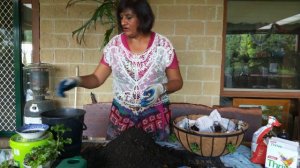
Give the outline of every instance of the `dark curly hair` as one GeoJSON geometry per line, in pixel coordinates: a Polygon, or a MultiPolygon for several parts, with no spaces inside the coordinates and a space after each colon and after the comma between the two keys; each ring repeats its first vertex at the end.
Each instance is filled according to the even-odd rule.
{"type": "Polygon", "coordinates": [[[120,2],[117,9],[117,17],[118,27],[120,31],[122,29],[121,24],[121,19],[120,14],[126,10],[130,9],[131,10],[135,13],[139,21],[138,31],[143,33],[145,34],[150,33],[152,28],[154,24],[155,18],[152,10],[147,0],[120,0],[120,2]]]}

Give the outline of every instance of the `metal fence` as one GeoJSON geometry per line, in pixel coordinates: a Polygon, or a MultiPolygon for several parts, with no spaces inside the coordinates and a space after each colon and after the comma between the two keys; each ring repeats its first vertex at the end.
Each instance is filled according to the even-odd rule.
{"type": "Polygon", "coordinates": [[[14,131],[16,127],[16,105],[15,82],[15,69],[14,46],[14,27],[13,20],[14,4],[13,0],[1,0],[0,3],[0,57],[1,55],[0,64],[0,97],[1,95],[0,104],[0,131],[14,131]]]}

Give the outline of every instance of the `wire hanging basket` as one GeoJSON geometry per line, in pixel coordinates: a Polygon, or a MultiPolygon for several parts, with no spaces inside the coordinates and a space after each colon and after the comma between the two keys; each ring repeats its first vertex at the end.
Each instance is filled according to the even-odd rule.
{"type": "MultiPolygon", "coordinates": [[[[192,119],[190,120],[195,120],[205,115],[201,115],[191,114],[193,115],[181,116],[176,118],[173,122],[173,129],[176,136],[178,140],[182,145],[185,149],[198,155],[206,157],[217,157],[228,154],[230,152],[228,149],[228,145],[233,146],[236,148],[239,147],[244,137],[245,132],[249,127],[248,123],[244,122],[242,126],[239,130],[228,133],[224,132],[200,132],[192,130],[188,130],[178,127],[177,123],[185,118],[192,119]]],[[[239,120],[231,119],[236,125],[239,120]]]]}

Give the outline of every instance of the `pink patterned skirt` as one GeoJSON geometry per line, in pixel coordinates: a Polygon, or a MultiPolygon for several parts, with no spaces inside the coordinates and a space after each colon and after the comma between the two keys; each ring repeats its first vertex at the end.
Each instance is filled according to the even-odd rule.
{"type": "Polygon", "coordinates": [[[115,101],[113,101],[109,118],[109,122],[107,132],[107,139],[113,139],[117,137],[121,133],[129,128],[134,126],[138,128],[142,128],[146,132],[152,135],[154,139],[158,141],[162,141],[167,140],[168,136],[170,132],[170,125],[171,112],[169,108],[169,103],[163,104],[158,107],[152,107],[148,109],[137,115],[133,113],[130,109],[125,108],[115,101]]]}

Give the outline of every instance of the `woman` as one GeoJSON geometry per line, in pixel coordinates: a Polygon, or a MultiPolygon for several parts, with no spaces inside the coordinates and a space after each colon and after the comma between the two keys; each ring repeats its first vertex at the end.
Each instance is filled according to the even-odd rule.
{"type": "Polygon", "coordinates": [[[141,128],[145,131],[152,134],[156,140],[165,140],[169,132],[169,124],[171,112],[169,109],[169,94],[182,88],[183,83],[175,51],[169,40],[165,37],[157,33],[151,31],[154,23],[154,16],[151,8],[146,0],[121,0],[117,10],[117,15],[118,25],[122,33],[112,38],[103,51],[103,56],[100,63],[94,72],[89,75],[61,80],[56,91],[59,96],[64,96],[64,92],[78,86],[91,89],[101,86],[112,72],[114,97],[109,118],[110,119],[107,134],[107,139],[113,139],[118,136],[121,132],[133,126],[141,128]]]}

